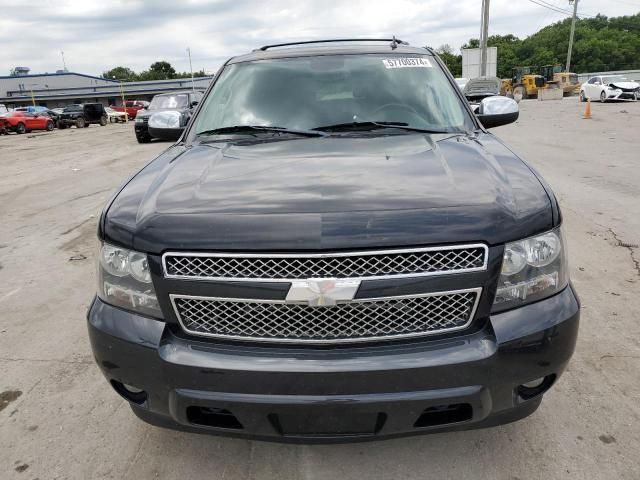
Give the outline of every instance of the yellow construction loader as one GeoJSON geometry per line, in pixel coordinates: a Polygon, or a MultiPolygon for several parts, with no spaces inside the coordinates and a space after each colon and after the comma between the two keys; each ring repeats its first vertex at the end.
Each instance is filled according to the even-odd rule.
{"type": "Polygon", "coordinates": [[[545,88],[546,84],[544,77],[535,73],[533,67],[517,67],[512,69],[512,78],[502,80],[501,94],[513,98],[518,102],[522,99],[537,97],[539,89],[545,88]]]}
{"type": "Polygon", "coordinates": [[[562,88],[564,96],[568,96],[579,93],[581,84],[578,80],[578,76],[576,73],[568,72],[563,72],[560,65],[546,65],[541,67],[539,72],[543,77],[547,85],[555,84],[557,88],[562,88]]]}

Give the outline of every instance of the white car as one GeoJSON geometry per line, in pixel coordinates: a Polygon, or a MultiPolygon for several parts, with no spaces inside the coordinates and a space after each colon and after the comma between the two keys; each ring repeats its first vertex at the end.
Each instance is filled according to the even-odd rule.
{"type": "Polygon", "coordinates": [[[606,75],[604,76],[594,76],[581,86],[580,93],[580,100],[584,102],[588,99],[604,102],[608,100],[619,100],[628,99],[636,101],[640,99],[640,83],[628,80],[623,75],[606,75]]]}
{"type": "Polygon", "coordinates": [[[116,123],[120,122],[124,123],[128,121],[126,112],[120,112],[113,109],[109,107],[105,107],[105,110],[107,114],[109,122],[112,123],[116,123]]]}

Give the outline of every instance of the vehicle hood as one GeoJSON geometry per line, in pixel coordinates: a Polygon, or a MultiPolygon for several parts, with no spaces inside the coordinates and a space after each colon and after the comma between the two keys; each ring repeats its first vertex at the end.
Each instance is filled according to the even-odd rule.
{"type": "Polygon", "coordinates": [[[481,134],[476,138],[460,135],[426,135],[416,134],[365,138],[343,137],[305,138],[265,142],[198,144],[191,147],[174,146],[142,170],[122,189],[103,216],[103,234],[107,240],[151,253],[160,253],[168,249],[219,250],[318,250],[481,241],[494,244],[528,236],[552,228],[554,216],[549,195],[533,171],[491,134],[481,134]]]}
{"type": "Polygon", "coordinates": [[[621,89],[626,90],[634,90],[639,88],[640,84],[636,82],[630,81],[620,81],[618,82],[613,82],[609,83],[610,86],[621,89]]]}
{"type": "Polygon", "coordinates": [[[463,92],[465,96],[468,100],[479,100],[486,97],[500,94],[502,80],[496,77],[477,77],[468,81],[465,86],[463,92]]]}
{"type": "Polygon", "coordinates": [[[188,111],[190,109],[184,108],[170,108],[166,109],[156,109],[150,110],[146,109],[142,109],[137,112],[137,117],[143,118],[147,118],[154,114],[154,113],[161,112],[174,111],[178,112],[182,114],[188,111]]]}

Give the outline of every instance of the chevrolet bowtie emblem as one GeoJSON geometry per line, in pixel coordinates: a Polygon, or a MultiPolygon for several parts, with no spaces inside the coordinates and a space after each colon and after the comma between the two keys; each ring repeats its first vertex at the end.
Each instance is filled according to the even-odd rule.
{"type": "Polygon", "coordinates": [[[294,280],[286,297],[286,303],[305,303],[311,306],[332,306],[339,302],[349,301],[353,299],[360,285],[360,280],[346,279],[307,279],[305,280],[294,280]]]}

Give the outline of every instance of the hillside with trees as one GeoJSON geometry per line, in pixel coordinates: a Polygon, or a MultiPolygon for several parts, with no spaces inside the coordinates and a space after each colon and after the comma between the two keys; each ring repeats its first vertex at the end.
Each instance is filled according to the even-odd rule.
{"type": "MultiPolygon", "coordinates": [[[[609,71],[633,69],[640,69],[640,13],[635,15],[609,18],[600,14],[591,18],[577,19],[571,66],[571,71],[578,73],[601,71],[609,71]]],[[[571,25],[571,18],[547,26],[525,39],[521,39],[513,35],[496,35],[488,37],[488,45],[498,47],[498,76],[502,78],[510,77],[512,68],[518,66],[536,66],[552,64],[565,66],[571,25]]],[[[462,76],[462,54],[456,54],[449,45],[444,45],[436,49],[455,77],[462,76]]],[[[462,48],[479,48],[479,39],[471,39],[462,48]]]]}

